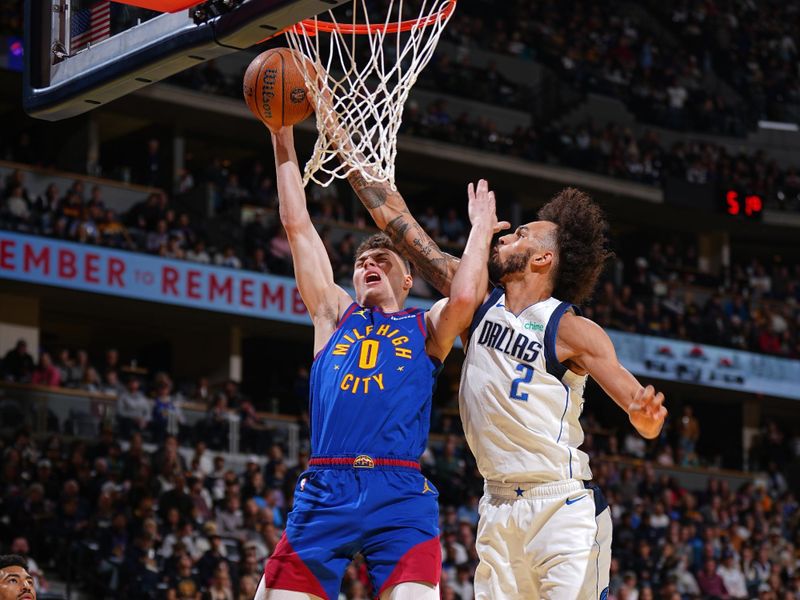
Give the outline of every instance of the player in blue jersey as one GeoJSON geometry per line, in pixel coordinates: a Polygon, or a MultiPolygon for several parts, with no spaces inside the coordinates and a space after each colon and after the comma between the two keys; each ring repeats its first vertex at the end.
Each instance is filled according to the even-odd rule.
{"type": "Polygon", "coordinates": [[[312,368],[310,411],[312,438],[310,468],[299,477],[285,533],[267,562],[256,600],[288,600],[314,598],[337,599],[344,570],[357,552],[364,556],[376,594],[385,600],[436,600],[441,566],[436,488],[421,475],[418,460],[427,443],[432,392],[437,374],[456,337],[469,325],[475,310],[482,301],[488,280],[487,264],[492,233],[501,226],[496,221],[494,196],[485,181],[469,188],[469,215],[472,226],[461,263],[453,278],[449,297],[439,301],[428,311],[403,307],[413,282],[408,263],[396,253],[387,235],[375,234],[357,248],[353,281],[355,300],[335,282],[328,254],[308,214],[291,128],[273,131],[281,222],[289,237],[298,287],[314,325],[314,363],[312,368]]]}

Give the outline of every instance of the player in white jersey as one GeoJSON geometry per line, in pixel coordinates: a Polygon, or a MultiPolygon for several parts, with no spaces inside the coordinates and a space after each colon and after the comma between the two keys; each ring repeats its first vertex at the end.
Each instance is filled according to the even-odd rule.
{"type": "MultiPolygon", "coordinates": [[[[588,456],[579,449],[584,437],[579,421],[586,377],[590,375],[627,414],[632,424],[644,438],[658,437],[667,414],[662,395],[649,386],[644,387],[618,362],[612,342],[600,326],[580,316],[575,306],[592,292],[608,254],[605,249],[605,221],[598,206],[580,191],[567,187],[539,211],[539,218],[500,238],[490,258],[490,278],[499,286],[490,291],[465,338],[466,355],[461,378],[460,408],[467,440],[485,480],[476,545],[480,559],[474,580],[477,600],[545,599],[562,600],[606,598],[611,554],[611,517],[601,491],[592,484],[588,456]]],[[[424,278],[446,295],[459,260],[441,251],[410,214],[401,196],[387,185],[370,183],[356,173],[349,181],[378,226],[389,234],[399,251],[412,262],[424,278]]]]}

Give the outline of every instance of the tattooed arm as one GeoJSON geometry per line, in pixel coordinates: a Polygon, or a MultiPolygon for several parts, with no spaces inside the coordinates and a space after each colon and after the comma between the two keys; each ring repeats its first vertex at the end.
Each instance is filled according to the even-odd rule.
{"type": "Polygon", "coordinates": [[[372,217],[378,227],[391,238],[399,253],[411,262],[424,279],[445,296],[450,295],[450,285],[459,263],[459,259],[442,251],[436,243],[410,213],[406,204],[400,193],[391,189],[388,183],[381,182],[375,183],[369,182],[359,173],[355,171],[348,176],[349,182],[361,201],[372,217]]]}
{"type": "MultiPolygon", "coordinates": [[[[402,195],[385,182],[370,182],[358,170],[354,170],[347,176],[351,186],[379,228],[389,236],[400,254],[412,263],[421,276],[444,296],[449,296],[452,279],[457,271],[460,260],[442,250],[411,214],[402,195]]],[[[351,142],[347,131],[343,129],[335,112],[326,102],[316,108],[324,112],[323,125],[341,154],[340,159],[344,161],[344,154],[357,152],[351,142]]],[[[494,232],[511,227],[507,222],[501,222],[494,232]]]]}

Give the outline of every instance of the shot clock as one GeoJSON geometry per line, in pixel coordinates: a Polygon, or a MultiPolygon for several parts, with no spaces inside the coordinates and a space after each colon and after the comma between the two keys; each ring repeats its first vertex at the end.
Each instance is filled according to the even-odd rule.
{"type": "Polygon", "coordinates": [[[733,217],[739,217],[747,219],[757,220],[761,219],[764,207],[764,203],[762,198],[759,194],[747,193],[738,189],[723,188],[721,208],[723,212],[733,217]]]}

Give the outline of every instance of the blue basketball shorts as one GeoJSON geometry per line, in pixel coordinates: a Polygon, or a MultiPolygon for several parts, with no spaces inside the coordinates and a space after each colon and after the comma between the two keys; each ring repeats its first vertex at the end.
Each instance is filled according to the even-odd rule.
{"type": "Polygon", "coordinates": [[[357,552],[364,557],[376,596],[390,587],[403,582],[418,581],[438,585],[441,571],[441,554],[438,525],[438,490],[415,468],[374,464],[368,468],[353,468],[352,458],[340,464],[312,467],[300,476],[295,488],[294,506],[288,517],[285,532],[265,566],[265,583],[267,588],[303,592],[334,600],[338,597],[343,573],[357,552]]]}

